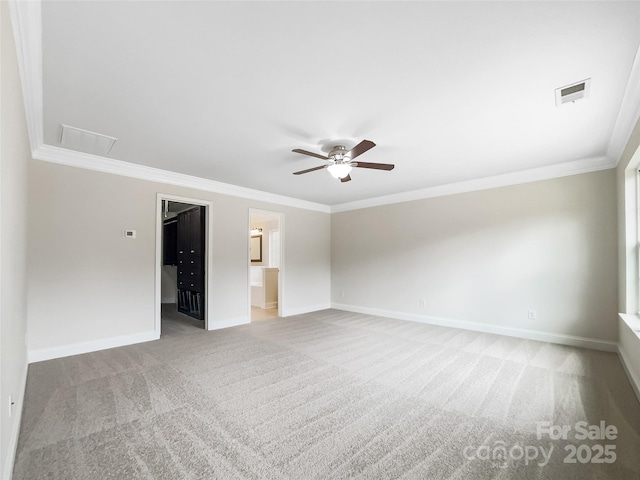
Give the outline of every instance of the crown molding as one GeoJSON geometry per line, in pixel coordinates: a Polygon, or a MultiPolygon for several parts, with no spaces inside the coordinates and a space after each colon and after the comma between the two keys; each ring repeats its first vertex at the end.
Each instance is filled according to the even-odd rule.
{"type": "Polygon", "coordinates": [[[606,157],[596,157],[477,179],[431,187],[335,205],[331,206],[216,181],[108,158],[44,144],[33,152],[33,159],[69,166],[161,183],[174,185],[221,194],[327,213],[334,213],[444,196],[507,186],[615,168],[615,162],[606,157]]]}
{"type": "Polygon", "coordinates": [[[383,196],[331,206],[331,213],[336,213],[412,201],[482,190],[520,184],[609,169],[615,167],[615,163],[607,157],[602,156],[568,162],[477,179],[467,181],[448,184],[383,196]]]}
{"type": "Polygon", "coordinates": [[[622,155],[634,128],[640,118],[640,45],[635,56],[623,98],[609,143],[607,151],[607,156],[615,161],[615,165],[617,165],[622,155]]]}
{"type": "Polygon", "coordinates": [[[238,186],[203,178],[113,159],[48,145],[42,145],[33,152],[34,159],[107,173],[150,181],[179,186],[270,203],[326,213],[330,213],[330,206],[286,196],[238,186]]]}

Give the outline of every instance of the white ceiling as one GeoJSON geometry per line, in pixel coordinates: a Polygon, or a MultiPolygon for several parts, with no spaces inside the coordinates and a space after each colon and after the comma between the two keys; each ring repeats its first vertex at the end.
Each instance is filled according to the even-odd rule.
{"type": "Polygon", "coordinates": [[[47,1],[42,5],[43,105],[44,144],[59,147],[61,123],[118,138],[107,157],[327,205],[332,205],[532,169],[574,165],[615,165],[616,159],[606,158],[617,129],[624,132],[628,125],[616,124],[640,42],[640,2],[317,2],[95,1],[89,2],[47,1]],[[323,161],[290,152],[296,147],[325,154],[335,144],[353,146],[363,139],[373,140],[378,146],[360,157],[361,161],[395,163],[393,172],[355,169],[350,183],[340,183],[323,170],[295,177],[292,172],[320,165],[323,161]],[[591,77],[590,98],[556,108],[554,89],[591,77]]]}

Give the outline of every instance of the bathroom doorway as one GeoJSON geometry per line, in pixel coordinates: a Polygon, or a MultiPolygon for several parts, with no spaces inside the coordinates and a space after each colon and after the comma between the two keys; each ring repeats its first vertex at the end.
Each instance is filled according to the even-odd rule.
{"type": "Polygon", "coordinates": [[[252,322],[282,317],[282,303],[284,279],[284,214],[256,209],[249,209],[249,242],[248,263],[249,289],[248,293],[249,303],[249,317],[252,322]]]}

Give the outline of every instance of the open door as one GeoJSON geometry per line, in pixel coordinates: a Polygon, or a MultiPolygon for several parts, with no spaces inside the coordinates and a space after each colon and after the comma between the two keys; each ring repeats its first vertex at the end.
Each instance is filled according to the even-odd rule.
{"type": "Polygon", "coordinates": [[[192,206],[190,208],[177,214],[176,243],[177,276],[176,281],[177,285],[177,308],[179,312],[199,320],[204,321],[205,306],[207,301],[205,286],[205,206],[192,206]]]}

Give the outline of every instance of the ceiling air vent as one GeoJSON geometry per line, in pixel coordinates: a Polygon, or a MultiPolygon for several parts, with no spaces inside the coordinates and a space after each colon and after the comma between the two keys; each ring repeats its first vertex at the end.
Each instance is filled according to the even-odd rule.
{"type": "Polygon", "coordinates": [[[70,149],[77,150],[98,155],[103,155],[109,153],[115,142],[116,138],[88,131],[63,124],[60,143],[63,146],[70,149]]]}
{"type": "Polygon", "coordinates": [[[556,106],[568,103],[572,103],[580,99],[587,98],[589,95],[591,78],[576,83],[555,89],[556,106]]]}

